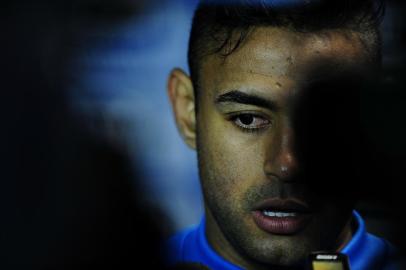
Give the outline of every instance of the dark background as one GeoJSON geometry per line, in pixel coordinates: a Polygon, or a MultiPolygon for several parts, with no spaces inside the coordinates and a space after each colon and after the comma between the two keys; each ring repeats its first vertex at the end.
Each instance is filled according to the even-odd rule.
{"type": "MultiPolygon", "coordinates": [[[[2,126],[0,138],[1,159],[0,206],[0,269],[88,269],[131,264],[135,266],[145,263],[158,266],[156,244],[161,237],[199,221],[202,211],[200,188],[198,184],[196,156],[183,145],[176,132],[165,91],[166,77],[172,67],[179,66],[186,69],[186,48],[191,19],[196,1],[95,1],[3,1],[1,5],[0,41],[1,79],[0,115],[2,126]]],[[[384,78],[361,92],[361,166],[363,176],[359,181],[363,196],[358,208],[365,218],[369,231],[385,237],[404,250],[406,245],[404,189],[406,161],[406,136],[405,47],[406,37],[405,4],[400,1],[389,1],[386,16],[382,26],[384,46],[383,50],[384,78]]]]}

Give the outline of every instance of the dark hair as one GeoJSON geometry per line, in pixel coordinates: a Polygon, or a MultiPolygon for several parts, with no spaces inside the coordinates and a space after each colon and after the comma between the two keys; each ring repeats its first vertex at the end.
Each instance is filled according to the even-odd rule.
{"type": "Polygon", "coordinates": [[[253,28],[259,26],[270,26],[283,27],[292,31],[303,32],[313,32],[323,30],[344,28],[361,32],[363,44],[373,60],[380,62],[380,37],[378,28],[384,13],[384,2],[375,0],[334,0],[290,1],[244,0],[201,0],[194,16],[189,43],[188,60],[190,71],[196,94],[199,87],[199,69],[202,59],[209,55],[216,54],[225,58],[239,48],[250,33],[253,28]],[[293,2],[300,3],[296,5],[286,5],[293,2]]]}

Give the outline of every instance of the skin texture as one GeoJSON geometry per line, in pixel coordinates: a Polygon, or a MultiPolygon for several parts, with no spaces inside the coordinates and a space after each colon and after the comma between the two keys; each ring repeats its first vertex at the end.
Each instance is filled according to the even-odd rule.
{"type": "MultiPolygon", "coordinates": [[[[286,267],[301,266],[310,252],[321,250],[340,250],[351,237],[351,210],[354,202],[344,196],[332,196],[322,190],[323,195],[311,188],[302,173],[302,163],[298,156],[296,144],[295,109],[308,82],[316,78],[314,70],[323,70],[323,75],[359,68],[366,64],[367,57],[359,35],[348,30],[333,30],[317,33],[297,33],[281,28],[261,27],[254,30],[240,48],[225,59],[215,55],[209,56],[201,63],[199,97],[194,98],[192,82],[189,77],[179,69],[173,70],[168,81],[168,91],[179,130],[187,144],[198,151],[199,170],[205,201],[207,236],[212,247],[224,258],[247,269],[267,269],[271,266],[286,267]],[[311,221],[303,230],[291,235],[275,235],[260,229],[252,219],[252,211],[255,205],[269,198],[293,199],[302,201],[314,209],[311,221]],[[233,91],[258,96],[271,103],[271,107],[229,101],[219,102],[218,97],[233,91]],[[196,113],[196,101],[199,109],[196,113]]],[[[329,180],[329,175],[322,175],[324,183],[329,180]]]]}

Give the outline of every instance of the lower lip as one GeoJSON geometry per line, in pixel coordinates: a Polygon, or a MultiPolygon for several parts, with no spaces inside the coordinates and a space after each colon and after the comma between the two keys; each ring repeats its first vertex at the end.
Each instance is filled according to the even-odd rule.
{"type": "Polygon", "coordinates": [[[263,214],[262,211],[254,211],[253,216],[254,220],[258,227],[265,231],[269,233],[283,235],[289,235],[297,233],[303,229],[307,226],[311,219],[311,215],[309,214],[298,213],[295,217],[270,217],[263,214]]]}

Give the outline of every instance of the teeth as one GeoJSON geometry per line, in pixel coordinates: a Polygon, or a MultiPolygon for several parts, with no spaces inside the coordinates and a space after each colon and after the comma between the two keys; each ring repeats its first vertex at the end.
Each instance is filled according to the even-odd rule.
{"type": "Polygon", "coordinates": [[[293,212],[281,212],[265,211],[266,210],[262,211],[263,214],[270,217],[295,217],[297,214],[293,212]]]}

